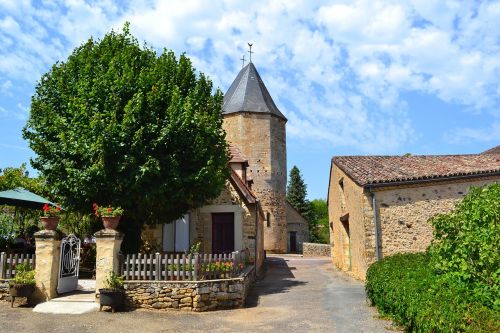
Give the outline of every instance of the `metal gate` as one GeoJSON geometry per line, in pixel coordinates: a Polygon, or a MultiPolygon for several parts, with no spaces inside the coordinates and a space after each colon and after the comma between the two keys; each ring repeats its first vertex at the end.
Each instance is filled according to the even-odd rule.
{"type": "Polygon", "coordinates": [[[60,262],[59,274],[57,290],[59,294],[70,292],[77,289],[80,258],[80,247],[81,243],[79,238],[72,234],[62,239],[61,243],[60,262]]]}

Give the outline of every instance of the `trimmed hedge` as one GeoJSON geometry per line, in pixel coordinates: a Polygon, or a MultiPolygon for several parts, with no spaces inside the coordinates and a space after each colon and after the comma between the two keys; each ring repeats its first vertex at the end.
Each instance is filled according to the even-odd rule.
{"type": "Polygon", "coordinates": [[[388,315],[397,323],[406,327],[407,331],[414,332],[500,332],[500,314],[477,301],[465,284],[454,283],[441,279],[434,272],[430,263],[430,256],[426,253],[418,253],[416,254],[398,254],[384,259],[370,266],[367,272],[366,292],[373,305],[377,306],[379,312],[383,315],[388,315]]]}

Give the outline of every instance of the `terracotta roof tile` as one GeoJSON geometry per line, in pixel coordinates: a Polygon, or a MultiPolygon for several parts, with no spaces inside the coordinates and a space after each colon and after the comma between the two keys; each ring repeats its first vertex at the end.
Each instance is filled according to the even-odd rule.
{"type": "Polygon", "coordinates": [[[500,154],[477,154],[475,155],[440,155],[432,156],[428,155],[414,156],[341,156],[332,158],[332,163],[336,165],[341,169],[359,185],[366,186],[378,184],[411,181],[426,181],[430,179],[444,179],[452,177],[462,176],[462,177],[493,174],[500,174],[500,154]]]}
{"type": "Polygon", "coordinates": [[[500,154],[500,145],[497,146],[483,152],[482,154],[500,154]]]}
{"type": "Polygon", "coordinates": [[[257,199],[256,195],[253,192],[244,182],[238,175],[235,171],[231,169],[231,175],[230,179],[234,186],[238,189],[240,193],[245,199],[248,203],[255,203],[257,199]]]}

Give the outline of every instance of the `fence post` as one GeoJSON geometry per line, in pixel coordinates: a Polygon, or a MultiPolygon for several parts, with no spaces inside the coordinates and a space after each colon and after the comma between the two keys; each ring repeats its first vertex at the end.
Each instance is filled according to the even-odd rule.
{"type": "Polygon", "coordinates": [[[193,269],[194,275],[194,281],[198,281],[198,277],[199,261],[199,255],[197,252],[194,256],[194,271],[193,269]]]}
{"type": "Polygon", "coordinates": [[[239,253],[238,251],[234,251],[233,253],[232,251],[232,258],[233,266],[232,275],[234,276],[238,270],[238,258],[237,258],[239,253]]]}
{"type": "Polygon", "coordinates": [[[161,256],[159,252],[156,252],[156,267],[155,265],[156,271],[155,269],[156,278],[154,279],[158,280],[161,280],[161,256]]]}
{"type": "Polygon", "coordinates": [[[0,255],[0,278],[4,279],[5,278],[5,274],[6,258],[6,254],[5,252],[1,252],[0,255]]]}

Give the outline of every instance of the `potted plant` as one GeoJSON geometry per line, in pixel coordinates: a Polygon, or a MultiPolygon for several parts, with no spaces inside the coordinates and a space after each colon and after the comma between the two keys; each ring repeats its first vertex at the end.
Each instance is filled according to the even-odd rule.
{"type": "Polygon", "coordinates": [[[30,303],[30,298],[33,293],[35,289],[35,272],[33,268],[27,263],[22,263],[15,266],[15,270],[16,274],[14,278],[10,281],[9,286],[9,293],[11,297],[11,306],[12,308],[16,297],[28,297],[28,303],[30,303]]]}
{"type": "Polygon", "coordinates": [[[110,230],[115,230],[117,227],[124,210],[120,207],[114,207],[108,206],[106,207],[97,205],[95,202],[93,205],[94,214],[102,219],[105,229],[110,230]]]}
{"type": "Polygon", "coordinates": [[[61,209],[61,207],[57,206],[51,206],[47,204],[45,204],[42,209],[43,211],[43,216],[40,218],[45,230],[56,230],[57,227],[59,222],[59,216],[61,209]]]}
{"type": "Polygon", "coordinates": [[[123,289],[124,282],[124,278],[111,271],[105,283],[105,288],[99,289],[100,311],[101,311],[103,306],[110,306],[114,314],[116,308],[123,306],[125,296],[124,287],[123,289]]]}

